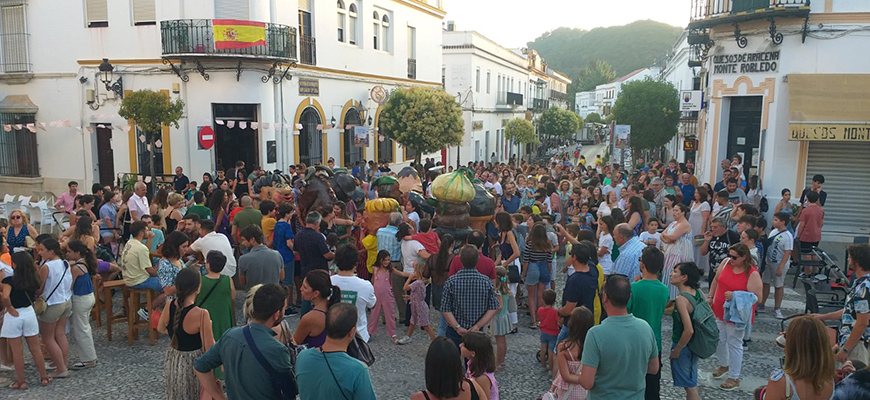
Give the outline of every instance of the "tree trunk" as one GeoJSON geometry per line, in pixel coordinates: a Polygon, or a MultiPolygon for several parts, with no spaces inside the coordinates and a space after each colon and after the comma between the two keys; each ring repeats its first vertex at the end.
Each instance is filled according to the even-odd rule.
{"type": "Polygon", "coordinates": [[[156,144],[155,135],[151,133],[149,143],[150,143],[149,160],[149,168],[151,180],[151,191],[152,197],[156,192],[156,176],[154,163],[156,144]]]}

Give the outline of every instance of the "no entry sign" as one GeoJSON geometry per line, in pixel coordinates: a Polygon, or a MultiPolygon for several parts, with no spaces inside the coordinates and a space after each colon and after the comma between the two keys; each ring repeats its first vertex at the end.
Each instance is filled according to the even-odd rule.
{"type": "Polygon", "coordinates": [[[209,126],[203,126],[198,128],[198,140],[201,149],[207,150],[212,148],[214,144],[215,139],[215,135],[213,129],[209,126]]]}

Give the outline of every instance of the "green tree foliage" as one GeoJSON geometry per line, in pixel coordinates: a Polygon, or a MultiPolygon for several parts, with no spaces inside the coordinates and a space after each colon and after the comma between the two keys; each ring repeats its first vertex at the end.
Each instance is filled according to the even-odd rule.
{"type": "Polygon", "coordinates": [[[603,121],[601,117],[598,113],[593,112],[588,114],[585,120],[586,123],[603,123],[603,121]]]}
{"type": "Polygon", "coordinates": [[[517,143],[522,144],[537,143],[538,139],[534,127],[530,121],[522,118],[515,118],[509,121],[508,121],[505,127],[505,134],[507,139],[515,141],[517,143]]]}
{"type": "Polygon", "coordinates": [[[613,71],[611,65],[605,61],[601,60],[596,60],[589,63],[572,82],[574,86],[575,92],[582,92],[592,90],[598,85],[613,81],[616,77],[616,72],[613,71]]]}
{"type": "Polygon", "coordinates": [[[631,147],[638,150],[655,148],[663,145],[672,139],[677,132],[680,115],[679,110],[679,94],[676,88],[669,83],[649,79],[641,81],[634,81],[624,85],[612,111],[612,115],[617,124],[624,125],[631,125],[631,147]]]}
{"type": "MultiPolygon", "coordinates": [[[[184,102],[178,98],[173,102],[167,94],[146,89],[130,93],[123,98],[118,114],[123,118],[132,120],[136,126],[143,131],[150,133],[150,149],[155,149],[156,137],[164,125],[179,128],[178,120],[183,116],[184,102]]],[[[149,168],[151,172],[151,182],[156,182],[155,177],[154,159],[153,154],[149,159],[149,168]]]]}
{"type": "Polygon", "coordinates": [[[464,133],[464,126],[461,109],[453,97],[441,89],[435,89],[424,87],[398,88],[390,94],[379,117],[382,129],[380,133],[415,152],[415,162],[419,163],[422,154],[427,154],[439,151],[448,145],[457,146],[461,144],[464,133]]]}
{"type": "Polygon", "coordinates": [[[556,108],[550,108],[542,114],[539,120],[539,126],[541,133],[549,137],[569,138],[578,131],[583,121],[581,117],[573,112],[564,109],[556,108]]]}

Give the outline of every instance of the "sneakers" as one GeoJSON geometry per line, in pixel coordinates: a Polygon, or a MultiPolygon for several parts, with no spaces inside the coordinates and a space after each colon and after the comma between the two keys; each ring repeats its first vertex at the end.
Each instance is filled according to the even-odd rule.
{"type": "Polygon", "coordinates": [[[395,342],[400,345],[404,345],[409,343],[411,342],[411,338],[410,336],[406,336],[395,342]]]}
{"type": "Polygon", "coordinates": [[[757,306],[756,311],[759,312],[765,312],[766,310],[766,308],[764,304],[757,306]]]}
{"type": "Polygon", "coordinates": [[[713,378],[715,379],[719,379],[725,376],[725,374],[729,371],[729,367],[725,367],[719,366],[712,374],[713,378]]]}
{"type": "Polygon", "coordinates": [[[744,350],[748,350],[749,346],[749,340],[745,340],[745,338],[742,342],[742,347],[744,350]]]}
{"type": "Polygon", "coordinates": [[[781,319],[785,319],[784,318],[782,311],[779,309],[774,309],[774,317],[781,320],[781,319]]]}
{"type": "Polygon", "coordinates": [[[138,315],[140,319],[145,320],[149,320],[149,316],[148,311],[147,312],[144,308],[140,308],[137,312],[138,315]]]}
{"type": "Polygon", "coordinates": [[[720,389],[729,391],[732,390],[737,389],[740,385],[740,381],[741,380],[737,379],[728,378],[727,380],[720,385],[720,389]]]}

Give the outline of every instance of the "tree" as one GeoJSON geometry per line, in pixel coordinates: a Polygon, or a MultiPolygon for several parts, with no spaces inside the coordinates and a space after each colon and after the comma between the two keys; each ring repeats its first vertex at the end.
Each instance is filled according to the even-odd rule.
{"type": "Polygon", "coordinates": [[[539,126],[541,133],[551,138],[569,138],[578,131],[583,121],[581,117],[573,112],[564,109],[556,108],[550,108],[543,113],[539,120],[539,126]]]}
{"type": "Polygon", "coordinates": [[[663,145],[672,139],[677,132],[680,116],[679,109],[679,95],[677,89],[670,83],[648,79],[624,84],[612,111],[613,118],[619,125],[631,125],[631,147],[638,150],[655,148],[663,145]]]}
{"type": "Polygon", "coordinates": [[[598,113],[592,112],[593,113],[589,113],[585,119],[586,124],[587,123],[601,123],[604,121],[598,113]]]}
{"type": "Polygon", "coordinates": [[[419,163],[422,154],[427,154],[439,151],[448,145],[461,146],[464,130],[464,123],[461,109],[453,97],[443,90],[424,87],[398,88],[390,94],[381,112],[379,119],[383,135],[398,142],[403,146],[415,152],[415,163],[419,163]]]}
{"type": "Polygon", "coordinates": [[[179,99],[172,101],[167,94],[146,89],[127,94],[123,99],[118,114],[122,117],[133,121],[135,125],[144,132],[148,133],[150,137],[149,146],[149,166],[152,184],[156,184],[156,177],[153,154],[156,147],[156,137],[164,125],[179,128],[178,120],[183,116],[184,102],[179,99]]]}
{"type": "Polygon", "coordinates": [[[508,140],[511,140],[518,144],[538,143],[538,140],[533,124],[527,120],[522,118],[515,118],[508,121],[505,127],[505,135],[508,140]]]}

